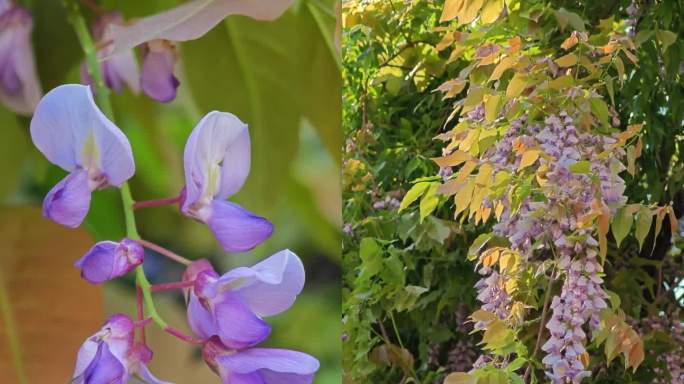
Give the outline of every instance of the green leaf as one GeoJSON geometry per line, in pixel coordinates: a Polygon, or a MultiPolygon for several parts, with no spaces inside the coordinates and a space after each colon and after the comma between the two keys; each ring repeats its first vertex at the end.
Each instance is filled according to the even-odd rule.
{"type": "Polygon", "coordinates": [[[612,223],[611,227],[613,235],[616,241],[618,248],[625,237],[626,237],[630,230],[633,223],[633,214],[623,207],[617,211],[612,223]]]}
{"type": "Polygon", "coordinates": [[[578,162],[571,164],[568,168],[571,172],[581,174],[587,174],[590,172],[591,162],[589,161],[578,161],[578,162]]]}
{"type": "Polygon", "coordinates": [[[477,255],[481,250],[493,237],[493,233],[485,233],[479,235],[471,244],[470,249],[469,247],[468,254],[469,258],[477,255]]]}
{"type": "Polygon", "coordinates": [[[361,240],[359,248],[359,256],[362,261],[362,270],[360,274],[360,278],[367,279],[378,274],[382,268],[382,249],[375,239],[366,237],[361,240]]]}
{"type": "Polygon", "coordinates": [[[656,33],[656,37],[660,42],[662,45],[662,51],[665,52],[671,44],[672,45],[677,39],[677,35],[673,32],[666,30],[658,30],[656,33]]]}
{"type": "Polygon", "coordinates": [[[420,197],[421,197],[431,184],[432,183],[426,182],[420,182],[413,185],[405,195],[402,201],[398,210],[400,212],[406,208],[414,202],[420,197]]]}
{"type": "Polygon", "coordinates": [[[590,98],[589,100],[591,107],[592,112],[600,121],[604,126],[609,126],[609,112],[607,104],[600,98],[590,98]]]}
{"type": "Polygon", "coordinates": [[[290,175],[290,166],[298,150],[300,127],[304,118],[310,121],[335,159],[339,161],[341,141],[339,69],[328,42],[331,36],[328,24],[334,25],[334,19],[326,15],[327,6],[332,10],[332,1],[302,0],[274,22],[262,22],[243,17],[230,17],[200,39],[187,42],[182,45],[184,67],[188,85],[201,114],[214,110],[228,111],[235,114],[249,125],[252,147],[252,162],[250,176],[237,198],[253,211],[266,210],[283,197],[282,191],[290,175]]]}
{"type": "Polygon", "coordinates": [[[636,222],[635,235],[638,241],[640,250],[642,249],[644,241],[650,231],[651,226],[653,218],[651,210],[646,207],[642,207],[637,213],[636,218],[636,222]]]}
{"type": "Polygon", "coordinates": [[[436,191],[439,185],[440,184],[431,184],[427,191],[423,196],[419,205],[420,217],[421,222],[436,209],[440,198],[436,195],[436,191]]]}
{"type": "Polygon", "coordinates": [[[561,7],[558,11],[554,11],[554,14],[562,30],[563,30],[569,25],[575,30],[582,32],[586,31],[585,26],[585,22],[580,15],[573,12],[568,11],[561,7]]]}

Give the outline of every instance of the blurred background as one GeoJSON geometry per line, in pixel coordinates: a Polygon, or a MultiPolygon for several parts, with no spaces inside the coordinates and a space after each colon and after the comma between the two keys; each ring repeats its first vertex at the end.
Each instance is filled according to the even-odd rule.
{"type": "MultiPolygon", "coordinates": [[[[212,110],[230,111],[249,124],[252,141],[252,169],[246,185],[233,200],[275,223],[274,236],[253,251],[245,254],[225,254],[206,227],[179,214],[176,206],[147,208],[136,213],[141,236],[191,259],[209,258],[218,270],[252,264],[286,247],[304,259],[308,279],[303,294],[287,313],[268,319],[274,329],[266,345],[301,350],[316,356],[322,363],[315,382],[322,384],[340,383],[340,238],[341,214],[339,169],[341,141],[340,61],[334,38],[336,0],[299,0],[275,22],[258,22],[242,17],[229,17],[201,39],[180,44],[180,58],[175,71],[181,83],[176,101],[162,105],[141,94],[135,96],[127,89],[112,95],[117,125],[126,133],[133,147],[137,170],[130,184],[136,201],[175,196],[183,186],[182,152],[188,134],[203,115],[212,110]]],[[[73,264],[96,240],[118,240],[124,236],[123,212],[117,189],[95,192],[88,217],[81,229],[66,229],[42,218],[40,208],[44,195],[66,173],[46,161],[30,142],[29,118],[17,116],[0,104],[0,312],[0,383],[16,383],[12,370],[12,346],[6,335],[10,326],[18,331],[23,365],[31,383],[65,383],[72,375],[78,346],[113,312],[134,314],[135,292],[132,278],[116,280],[98,288],[83,282],[73,264]]],[[[19,1],[33,12],[33,40],[38,71],[44,93],[61,84],[79,82],[79,67],[84,57],[61,3],[53,0],[19,1]]],[[[210,383],[220,381],[202,362],[199,351],[149,326],[148,340],[155,353],[151,368],[159,378],[179,383],[210,383]]],[[[121,11],[127,20],[152,14],[176,6],[182,1],[107,0],[97,2],[103,9],[121,11]]],[[[183,269],[148,251],[144,266],[152,283],[178,281],[183,269]]],[[[161,315],[173,326],[187,331],[183,300],[179,293],[156,294],[161,315]]],[[[96,16],[84,9],[90,22],[96,16]]]]}

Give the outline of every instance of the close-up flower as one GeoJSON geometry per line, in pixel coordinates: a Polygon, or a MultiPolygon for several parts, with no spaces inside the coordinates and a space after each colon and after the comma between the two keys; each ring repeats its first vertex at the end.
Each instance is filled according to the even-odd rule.
{"type": "Polygon", "coordinates": [[[144,249],[140,244],[133,240],[126,238],[119,242],[107,241],[101,241],[96,244],[82,257],[76,261],[75,266],[81,270],[81,277],[91,283],[96,284],[102,283],[124,275],[132,270],[143,262],[144,254],[144,249]]]}
{"type": "Polygon", "coordinates": [[[271,236],[274,227],[269,221],[248,211],[237,204],[224,200],[240,191],[249,173],[251,158],[250,138],[248,127],[233,114],[214,111],[205,115],[192,131],[185,146],[184,155],[185,185],[181,199],[181,209],[184,214],[208,225],[223,248],[229,252],[243,252],[253,248],[271,236]]]}
{"type": "Polygon", "coordinates": [[[117,187],[133,176],[135,169],[131,146],[126,137],[100,110],[95,103],[89,86],[69,84],[58,87],[47,93],[39,102],[31,122],[30,130],[33,143],[50,162],[70,173],[49,191],[43,202],[43,214],[57,223],[70,227],[78,227],[88,213],[92,192],[101,189],[113,186],[117,187]]]}

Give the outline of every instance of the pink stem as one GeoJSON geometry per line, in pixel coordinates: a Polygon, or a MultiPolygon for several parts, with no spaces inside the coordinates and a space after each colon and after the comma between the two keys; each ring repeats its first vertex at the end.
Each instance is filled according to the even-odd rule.
{"type": "Polygon", "coordinates": [[[148,318],[140,320],[134,322],[134,326],[137,328],[141,328],[141,330],[144,330],[144,327],[152,321],[152,319],[153,318],[149,317],[148,318]]]}
{"type": "MultiPolygon", "coordinates": [[[[139,322],[143,321],[144,314],[143,305],[143,301],[142,290],[140,286],[136,284],[136,296],[137,304],[138,320],[139,322]]],[[[140,328],[140,338],[143,344],[146,345],[145,329],[144,326],[140,328]]],[[[146,320],[150,320],[149,318],[146,320]]]]}
{"type": "Polygon", "coordinates": [[[174,197],[159,199],[136,202],[133,204],[133,208],[136,209],[144,208],[148,207],[168,205],[175,204],[181,201],[181,197],[179,196],[174,197]]]}
{"type": "Polygon", "coordinates": [[[98,15],[105,13],[105,9],[100,6],[92,0],[81,0],[81,1],[85,6],[98,15]]]}
{"type": "Polygon", "coordinates": [[[186,342],[193,344],[197,344],[198,345],[203,344],[207,341],[206,340],[200,339],[195,338],[184,334],[180,331],[172,327],[168,326],[163,330],[166,332],[186,342]]]}
{"type": "Polygon", "coordinates": [[[189,281],[184,281],[169,283],[155,284],[151,286],[151,292],[157,292],[176,289],[188,288],[194,286],[194,280],[189,281]]]}
{"type": "Polygon", "coordinates": [[[193,262],[171,251],[156,244],[143,239],[138,239],[137,242],[144,246],[144,247],[154,251],[170,259],[186,266],[190,265],[193,262]]]}

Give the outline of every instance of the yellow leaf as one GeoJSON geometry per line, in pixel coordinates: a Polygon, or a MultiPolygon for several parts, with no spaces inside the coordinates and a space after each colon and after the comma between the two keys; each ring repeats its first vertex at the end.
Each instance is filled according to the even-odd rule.
{"type": "Polygon", "coordinates": [[[481,260],[482,264],[487,267],[491,267],[493,266],[498,262],[501,252],[498,248],[494,248],[487,251],[482,255],[481,260]]]}
{"type": "Polygon", "coordinates": [[[500,202],[498,202],[495,208],[495,216],[498,222],[500,219],[502,215],[504,209],[504,205],[500,202]]]}
{"type": "Polygon", "coordinates": [[[480,166],[480,168],[479,172],[475,179],[475,183],[478,185],[483,186],[489,185],[491,179],[493,168],[491,164],[489,163],[485,163],[480,166]]]}
{"type": "Polygon", "coordinates": [[[460,170],[458,175],[455,179],[458,183],[463,183],[476,167],[476,165],[477,165],[475,161],[470,160],[465,163],[464,164],[460,170]]]}
{"type": "Polygon", "coordinates": [[[507,70],[511,68],[516,64],[517,60],[516,57],[506,56],[498,64],[493,71],[488,81],[494,81],[499,79],[503,74],[507,70]]]}
{"type": "Polygon", "coordinates": [[[456,166],[470,159],[472,157],[465,152],[460,150],[455,150],[450,154],[446,156],[431,159],[438,165],[441,167],[445,167],[456,166]]]}
{"type": "Polygon", "coordinates": [[[507,88],[506,93],[506,97],[510,99],[519,96],[523,91],[527,85],[526,76],[520,73],[516,73],[510,81],[507,88]]]}
{"type": "Polygon", "coordinates": [[[481,19],[483,23],[488,24],[493,22],[497,20],[501,14],[504,6],[504,0],[489,0],[484,6],[481,13],[481,19]]]}
{"type": "Polygon", "coordinates": [[[439,86],[436,90],[444,93],[444,99],[451,98],[457,95],[464,89],[466,85],[466,81],[463,79],[458,78],[449,80],[439,86]]]}
{"type": "Polygon", "coordinates": [[[573,54],[568,54],[566,55],[561,57],[555,60],[555,63],[560,67],[569,67],[574,65],[578,63],[578,59],[577,55],[573,54]]]}
{"type": "Polygon", "coordinates": [[[456,208],[454,215],[455,216],[467,209],[470,204],[470,202],[474,189],[475,185],[472,183],[468,183],[459,190],[455,196],[455,200],[456,208]]]}
{"type": "Polygon", "coordinates": [[[443,384],[477,384],[479,379],[467,373],[461,372],[455,372],[448,375],[444,380],[443,384]]]}
{"type": "Polygon", "coordinates": [[[638,340],[632,347],[627,357],[628,365],[632,367],[634,373],[638,367],[643,361],[645,356],[644,353],[643,340],[638,340]]]}
{"type": "Polygon", "coordinates": [[[522,156],[518,170],[521,170],[535,163],[539,157],[541,151],[537,150],[530,149],[525,151],[522,156]]]}
{"type": "Polygon", "coordinates": [[[516,36],[508,40],[509,47],[508,50],[510,54],[520,51],[520,50],[522,46],[522,41],[520,37],[516,36]]]}
{"type": "Polygon", "coordinates": [[[495,95],[490,95],[487,99],[485,103],[485,118],[487,122],[491,122],[495,120],[498,112],[498,105],[502,95],[497,94],[495,95]]]}
{"type": "Polygon", "coordinates": [[[468,132],[468,134],[464,140],[460,143],[459,148],[460,150],[465,151],[469,151],[473,145],[477,142],[479,136],[480,130],[478,129],[473,129],[468,132]]]}
{"type": "Polygon", "coordinates": [[[463,104],[463,113],[468,112],[473,109],[477,107],[482,101],[484,97],[485,93],[484,88],[473,88],[472,85],[468,92],[468,94],[463,104]]]}
{"type": "Polygon", "coordinates": [[[483,223],[487,222],[490,216],[492,211],[491,207],[484,207],[486,208],[482,208],[481,219],[483,223]]]}
{"type": "Polygon", "coordinates": [[[574,31],[571,35],[571,36],[566,39],[561,45],[561,46],[564,50],[568,50],[574,46],[579,42],[576,31],[574,31]]]}
{"type": "Polygon", "coordinates": [[[464,6],[467,2],[467,0],[446,0],[445,3],[442,14],[440,18],[440,22],[450,21],[458,16],[464,6]]]}
{"type": "Polygon", "coordinates": [[[479,209],[484,199],[490,192],[491,191],[487,188],[480,188],[482,189],[477,189],[473,192],[473,196],[470,205],[471,215],[478,209],[479,209]]]}
{"type": "Polygon", "coordinates": [[[474,322],[480,322],[489,323],[498,319],[497,315],[491,312],[485,310],[479,309],[474,312],[470,317],[474,322]]]}
{"type": "Polygon", "coordinates": [[[484,0],[467,0],[464,8],[459,13],[458,18],[459,24],[463,25],[464,24],[468,24],[474,21],[484,2],[484,0]]]}

